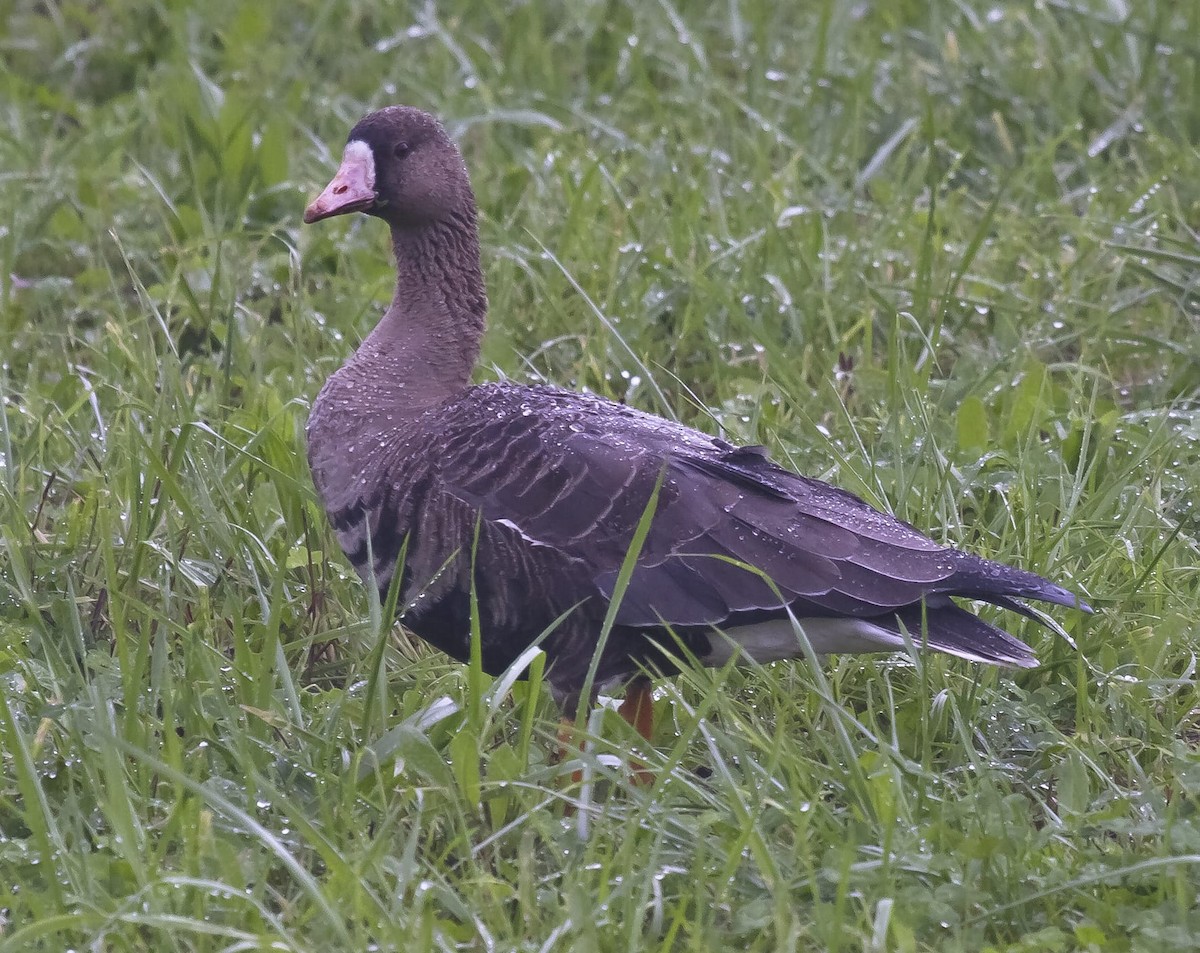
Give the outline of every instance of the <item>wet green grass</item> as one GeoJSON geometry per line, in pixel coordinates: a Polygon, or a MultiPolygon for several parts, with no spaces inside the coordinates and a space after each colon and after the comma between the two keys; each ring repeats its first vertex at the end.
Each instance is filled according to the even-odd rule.
{"type": "Polygon", "coordinates": [[[0,951],[55,950],[1193,950],[1200,929],[1196,650],[1200,391],[1200,6],[1166,1],[1020,3],[449,3],[403,11],[357,2],[16,3],[0,10],[0,677],[0,951]],[[493,318],[480,373],[584,387],[754,443],[959,545],[1048,574],[1089,597],[1098,613],[1055,612],[1075,643],[1006,616],[1039,649],[1041,668],[1008,674],[949,659],[842,659],[749,672],[696,672],[662,685],[653,790],[631,789],[610,759],[635,743],[614,716],[594,718],[586,788],[570,790],[551,759],[556,713],[523,683],[490,685],[391,630],[347,567],[316,505],[301,447],[308,402],[391,296],[383,228],[368,219],[302,228],[302,204],[326,182],[348,127],[366,109],[398,100],[439,111],[462,143],[479,197],[493,318]],[[562,817],[566,798],[590,798],[596,809],[562,817]]]}

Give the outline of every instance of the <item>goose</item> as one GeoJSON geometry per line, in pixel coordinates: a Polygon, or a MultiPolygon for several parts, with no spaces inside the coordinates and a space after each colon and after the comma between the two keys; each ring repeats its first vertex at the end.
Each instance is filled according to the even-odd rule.
{"type": "Polygon", "coordinates": [[[482,669],[498,676],[536,642],[546,654],[545,680],[564,714],[574,712],[584,693],[625,687],[621,714],[648,740],[653,730],[650,674],[670,674],[679,656],[717,667],[735,657],[765,663],[805,655],[798,627],[815,653],[895,652],[910,644],[981,663],[1021,668],[1038,664],[1030,646],[958,604],[957,599],[989,603],[1048,623],[1022,599],[1091,611],[1075,594],[1036,574],[939,543],[842,489],[783,468],[760,446],[742,446],[593,394],[506,381],[472,384],[488,309],[480,256],[476,203],[463,157],[439,121],[424,110],[397,105],[370,112],[351,129],[336,175],[303,212],[307,224],[358,211],[388,225],[397,274],[394,298],[376,326],[318,393],[307,423],[308,457],[315,486],[343,552],[363,580],[385,597],[399,571],[399,615],[406,628],[461,663],[471,658],[472,598],[477,600],[482,669]]]}

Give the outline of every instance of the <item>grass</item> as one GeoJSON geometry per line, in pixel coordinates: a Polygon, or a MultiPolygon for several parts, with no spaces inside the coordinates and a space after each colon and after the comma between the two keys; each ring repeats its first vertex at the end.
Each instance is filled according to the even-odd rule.
{"type": "Polygon", "coordinates": [[[1171,2],[923,3],[451,2],[400,9],[345,0],[189,4],[18,0],[1,8],[0,222],[0,885],[0,951],[60,950],[1192,950],[1200,930],[1200,769],[1196,655],[1200,393],[1200,6],[1171,2]],[[480,373],[584,387],[771,449],[778,459],[859,493],[948,541],[1046,573],[1087,595],[1098,614],[1058,613],[1074,644],[1005,616],[1040,651],[1041,668],[1002,673],[947,659],[844,658],[751,671],[695,671],[660,686],[660,734],[641,757],[660,773],[653,790],[631,789],[612,760],[635,743],[613,715],[592,718],[598,741],[581,760],[594,786],[568,791],[551,754],[556,713],[527,683],[489,683],[395,632],[344,563],[316,505],[301,447],[308,400],[372,323],[392,289],[382,227],[366,219],[303,230],[299,211],[329,175],[347,128],[366,109],[397,100],[438,110],[462,142],[479,197],[493,320],[480,373]],[[598,808],[564,819],[560,801],[583,794],[598,808]]]}

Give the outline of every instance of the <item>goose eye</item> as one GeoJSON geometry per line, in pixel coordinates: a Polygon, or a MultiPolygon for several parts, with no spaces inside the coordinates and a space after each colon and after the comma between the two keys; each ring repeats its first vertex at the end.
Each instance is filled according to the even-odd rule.
{"type": "Polygon", "coordinates": [[[393,153],[395,158],[402,158],[410,152],[410,145],[406,142],[399,142],[394,146],[393,153]]]}

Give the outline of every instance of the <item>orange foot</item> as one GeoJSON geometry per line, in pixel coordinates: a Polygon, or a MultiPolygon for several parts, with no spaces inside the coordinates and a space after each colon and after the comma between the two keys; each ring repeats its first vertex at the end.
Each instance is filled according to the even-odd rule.
{"type": "MultiPolygon", "coordinates": [[[[650,679],[639,676],[630,683],[623,701],[619,708],[619,713],[648,743],[652,741],[654,720],[653,699],[650,679]]],[[[646,766],[635,760],[630,760],[633,784],[652,785],[656,777],[646,766]]]]}
{"type": "MultiPolygon", "coordinates": [[[[652,690],[650,680],[643,677],[637,677],[627,687],[625,697],[617,711],[648,743],[652,740],[654,719],[652,690]]],[[[574,741],[575,729],[574,719],[563,716],[560,721],[557,737],[559,747],[556,760],[562,760],[567,756],[574,741]]],[[[638,760],[630,759],[631,782],[636,785],[648,785],[654,783],[655,774],[638,760]]],[[[571,785],[578,785],[582,780],[582,770],[574,770],[571,777],[571,785]]],[[[568,804],[564,812],[569,816],[574,813],[574,808],[568,804]]]]}

